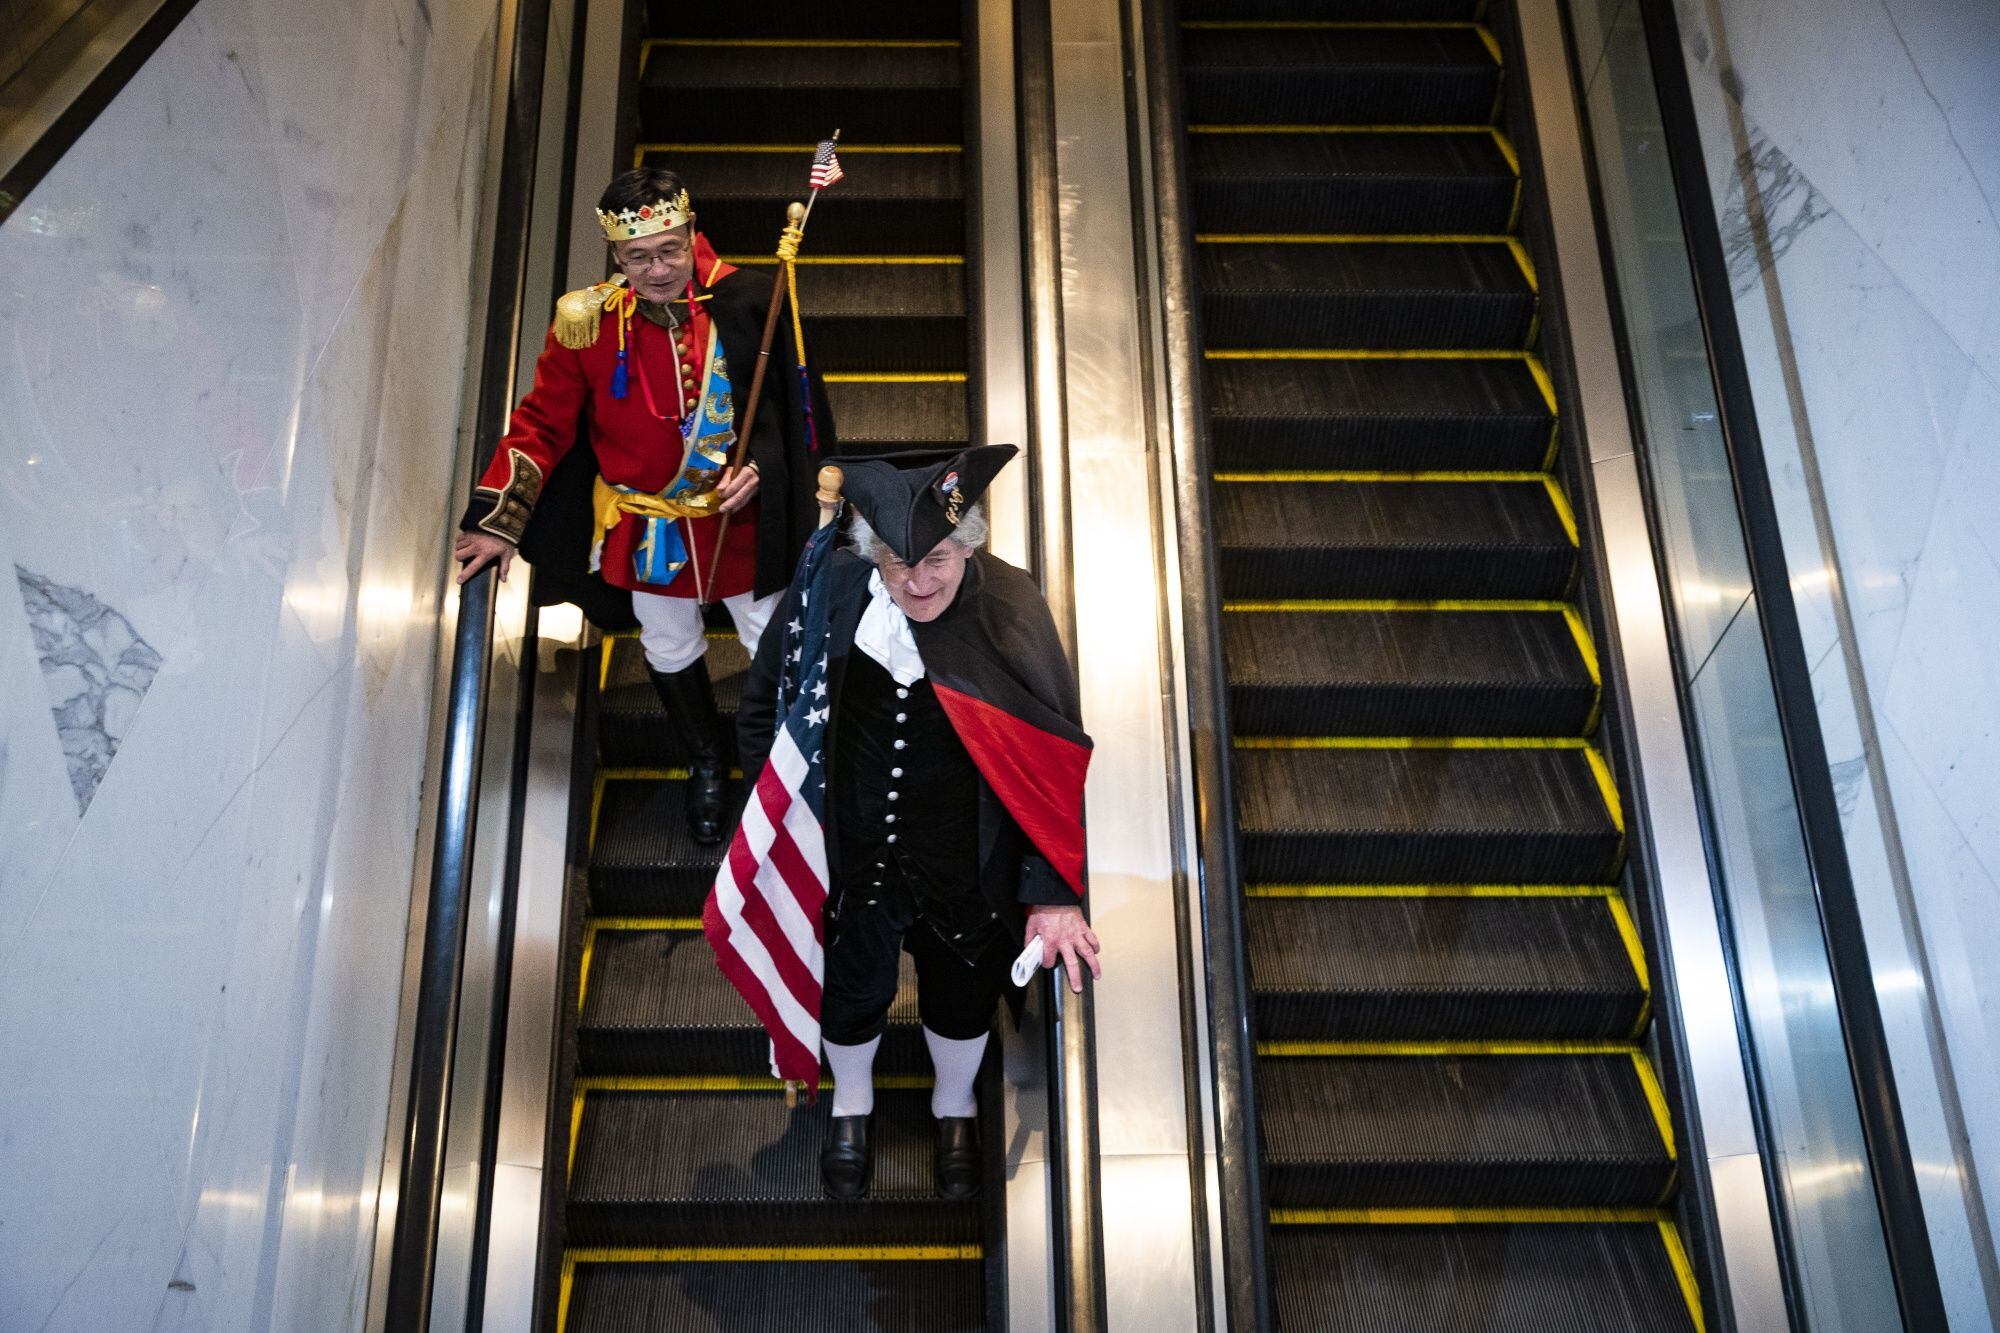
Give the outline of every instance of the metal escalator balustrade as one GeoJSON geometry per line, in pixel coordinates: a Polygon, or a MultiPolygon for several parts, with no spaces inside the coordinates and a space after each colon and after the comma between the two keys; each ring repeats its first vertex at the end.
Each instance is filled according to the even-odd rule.
{"type": "Polygon", "coordinates": [[[1675,1126],[1643,1044],[1652,1015],[1645,950],[1618,886],[1625,848],[1622,798],[1596,740],[1605,681],[1578,597],[1582,535],[1557,475],[1560,403],[1536,351],[1545,310],[1535,268],[1521,239],[1523,167],[1502,125],[1504,51],[1473,0],[1182,0],[1181,75],[1212,471],[1210,478],[1232,734],[1273,1311],[1285,1329],[1699,1329],[1700,1299],[1669,1208],[1677,1186],[1675,1126]]]}
{"type": "MultiPolygon", "coordinates": [[[[698,920],[723,849],[697,847],[686,835],[679,747],[648,681],[638,643],[621,635],[605,640],[599,667],[599,752],[590,809],[588,905],[579,975],[559,1329],[566,1333],[629,1328],[980,1329],[993,1322],[986,1239],[999,1174],[989,1166],[987,1202],[946,1202],[934,1192],[928,1067],[907,973],[877,1061],[874,1182],[865,1202],[826,1198],[818,1164],[831,1098],[793,1110],[768,1072],[768,1038],[719,971],[698,920]]],[[[812,216],[798,282],[808,347],[826,380],[842,454],[967,441],[966,214],[959,6],[781,2],[757,7],[696,7],[655,1],[640,58],[638,164],[672,165],[691,182],[704,232],[731,263],[766,266],[787,203],[800,196],[814,141],[838,128],[848,175],[812,216]]],[[[720,706],[733,718],[748,660],[732,632],[711,633],[710,664],[720,706]]],[[[1000,1140],[988,1114],[989,1161],[1000,1140]]]]}

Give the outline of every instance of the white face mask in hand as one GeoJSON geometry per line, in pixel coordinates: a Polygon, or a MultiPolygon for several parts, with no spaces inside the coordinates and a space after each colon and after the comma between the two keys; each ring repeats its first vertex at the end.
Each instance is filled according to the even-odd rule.
{"type": "Polygon", "coordinates": [[[1041,967],[1044,954],[1044,944],[1040,935],[1035,935],[1011,966],[1011,978],[1015,986],[1025,987],[1041,967]]]}

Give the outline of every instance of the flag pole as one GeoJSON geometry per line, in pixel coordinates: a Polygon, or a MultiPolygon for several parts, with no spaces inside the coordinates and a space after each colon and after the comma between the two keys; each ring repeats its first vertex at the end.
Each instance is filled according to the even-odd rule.
{"type": "MultiPolygon", "coordinates": [[[[787,221],[777,248],[777,265],[758,354],[751,381],[749,399],[740,416],[729,468],[732,475],[743,467],[756,417],[783,302],[806,224],[821,189],[813,187],[805,204],[794,202],[787,206],[787,221]]],[[[734,513],[724,512],[719,523],[709,568],[711,580],[697,579],[697,603],[704,608],[712,604],[713,572],[720,568],[724,542],[734,513]]],[[[837,143],[840,134],[836,128],[831,141],[837,143]]]]}

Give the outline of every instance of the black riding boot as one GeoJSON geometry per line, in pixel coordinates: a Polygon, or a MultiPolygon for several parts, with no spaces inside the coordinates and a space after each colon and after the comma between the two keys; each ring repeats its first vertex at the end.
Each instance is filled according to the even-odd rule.
{"type": "Polygon", "coordinates": [[[714,845],[721,842],[726,815],[727,753],[722,720],[718,712],[705,660],[697,660],[694,664],[673,674],[648,669],[660,698],[689,755],[691,772],[686,804],[689,827],[693,840],[700,845],[714,845]]]}

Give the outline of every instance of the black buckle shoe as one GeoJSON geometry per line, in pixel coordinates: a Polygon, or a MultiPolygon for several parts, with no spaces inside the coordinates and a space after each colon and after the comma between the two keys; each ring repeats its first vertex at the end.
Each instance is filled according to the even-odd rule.
{"type": "Polygon", "coordinates": [[[941,1116],[937,1121],[937,1135],[934,1167],[936,1184],[940,1196],[950,1200],[970,1200],[979,1194],[983,1166],[979,1148],[976,1119],[941,1116]]]}
{"type": "Polygon", "coordinates": [[[691,838],[699,845],[712,846],[722,842],[725,815],[726,777],[724,770],[718,765],[697,764],[692,770],[686,798],[686,811],[691,838]]]}
{"type": "Polygon", "coordinates": [[[851,1200],[863,1198],[867,1193],[872,1167],[872,1152],[869,1133],[869,1116],[837,1116],[831,1119],[826,1143],[821,1156],[822,1177],[827,1193],[836,1199],[851,1200]]]}

